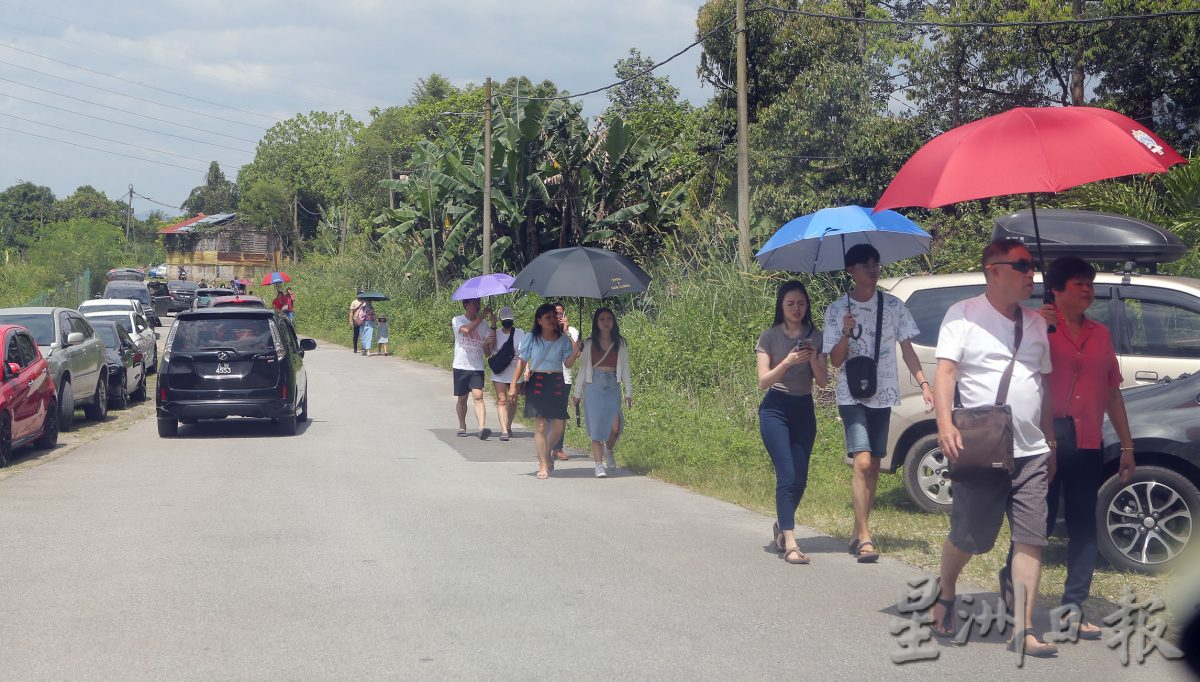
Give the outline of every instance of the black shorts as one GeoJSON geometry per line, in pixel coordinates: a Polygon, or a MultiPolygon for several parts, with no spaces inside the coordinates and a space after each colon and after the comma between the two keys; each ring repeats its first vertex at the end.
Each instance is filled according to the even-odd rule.
{"type": "Polygon", "coordinates": [[[473,390],[482,390],[484,386],[484,371],[480,370],[467,370],[455,368],[452,371],[453,376],[454,396],[458,397],[467,395],[473,390]]]}

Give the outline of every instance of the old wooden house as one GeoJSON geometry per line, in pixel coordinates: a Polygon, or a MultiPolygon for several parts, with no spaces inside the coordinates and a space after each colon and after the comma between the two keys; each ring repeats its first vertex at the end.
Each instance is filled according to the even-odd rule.
{"type": "Polygon", "coordinates": [[[224,281],[234,277],[254,279],[283,268],[283,257],[279,238],[266,229],[246,223],[235,213],[208,215],[202,213],[188,219],[159,229],[167,251],[167,277],[175,280],[180,267],[185,269],[188,281],[224,281]]]}

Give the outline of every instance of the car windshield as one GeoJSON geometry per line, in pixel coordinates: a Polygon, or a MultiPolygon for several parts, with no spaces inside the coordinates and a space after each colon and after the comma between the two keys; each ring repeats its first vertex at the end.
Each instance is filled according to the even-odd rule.
{"type": "Polygon", "coordinates": [[[117,287],[109,285],[104,292],[104,298],[109,298],[134,299],[150,306],[151,301],[148,289],[144,287],[117,287]]]}
{"type": "Polygon", "coordinates": [[[167,284],[169,290],[180,290],[193,291],[199,287],[195,282],[181,281],[172,281],[167,284]]]}
{"type": "Polygon", "coordinates": [[[128,315],[120,316],[113,316],[105,315],[103,316],[87,316],[91,319],[94,319],[114,322],[121,327],[128,333],[133,334],[133,328],[131,320],[128,315]]]}
{"type": "Polygon", "coordinates": [[[270,328],[267,318],[221,317],[214,318],[184,319],[177,321],[172,351],[182,353],[220,349],[229,349],[242,353],[260,353],[274,350],[270,328]]]}
{"type": "Polygon", "coordinates": [[[106,302],[90,302],[80,307],[87,312],[104,311],[113,311],[118,310],[123,311],[130,310],[133,306],[125,300],[115,299],[111,299],[112,303],[106,302]]]}
{"type": "Polygon", "coordinates": [[[53,320],[51,314],[6,314],[0,316],[0,323],[21,325],[25,327],[31,332],[39,346],[48,346],[55,341],[53,320]]]}
{"type": "Polygon", "coordinates": [[[120,342],[114,326],[103,324],[96,324],[94,329],[106,348],[115,350],[120,348],[120,342]]]}

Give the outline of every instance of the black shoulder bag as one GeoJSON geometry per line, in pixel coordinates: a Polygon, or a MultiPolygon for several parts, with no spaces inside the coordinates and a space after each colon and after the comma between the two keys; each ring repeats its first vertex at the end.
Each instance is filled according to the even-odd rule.
{"type": "Polygon", "coordinates": [[[1013,357],[1003,373],[994,404],[980,407],[966,408],[962,406],[960,394],[956,383],[952,420],[960,433],[963,446],[959,451],[957,460],[951,465],[950,478],[957,478],[988,472],[1004,472],[1011,476],[1015,470],[1014,451],[1014,430],[1011,409],[1006,403],[1007,395],[1018,351],[1022,340],[1024,312],[1018,307],[1015,328],[1013,357]]]}
{"type": "Polygon", "coordinates": [[[514,342],[516,327],[514,327],[505,343],[492,356],[488,358],[488,364],[494,374],[501,374],[509,367],[513,360],[515,353],[514,346],[514,342]]]}
{"type": "MultiPolygon", "coordinates": [[[[861,400],[872,397],[877,391],[877,365],[880,352],[882,335],[883,301],[883,292],[877,292],[877,311],[875,329],[874,357],[858,356],[850,358],[845,365],[845,371],[849,393],[853,398],[861,400]]],[[[850,299],[848,295],[848,304],[850,299]]]]}

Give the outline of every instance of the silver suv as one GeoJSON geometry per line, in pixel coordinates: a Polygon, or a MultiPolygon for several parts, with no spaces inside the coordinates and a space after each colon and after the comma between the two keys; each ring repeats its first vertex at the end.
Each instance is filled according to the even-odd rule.
{"type": "Polygon", "coordinates": [[[103,420],[107,413],[107,368],[103,343],[83,316],[76,310],[53,307],[0,308],[0,322],[22,325],[32,333],[41,352],[47,361],[56,392],[59,397],[61,431],[70,431],[76,407],[82,404],[88,419],[103,420]]]}
{"type": "MultiPolygon", "coordinates": [[[[1179,277],[1099,273],[1095,280],[1095,298],[1086,315],[1110,328],[1125,387],[1148,384],[1200,370],[1200,280],[1179,277]]],[[[929,512],[949,512],[952,486],[946,477],[947,463],[939,448],[934,415],[925,413],[919,387],[907,373],[901,372],[901,405],[892,409],[887,455],[880,468],[890,473],[902,466],[906,491],[915,504],[929,512]]],[[[880,286],[906,303],[921,332],[912,343],[930,381],[935,376],[935,352],[939,328],[946,311],[953,303],[983,293],[985,285],[982,273],[916,276],[880,280],[880,286]]],[[[1042,306],[1041,276],[1036,275],[1034,295],[1026,304],[1030,309],[1042,306]]]]}

